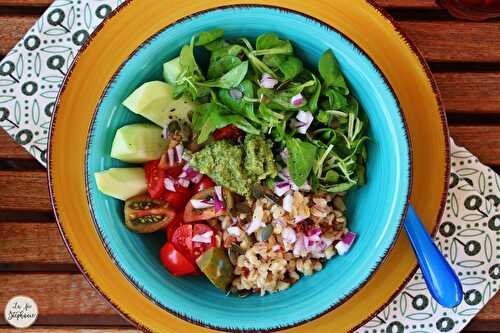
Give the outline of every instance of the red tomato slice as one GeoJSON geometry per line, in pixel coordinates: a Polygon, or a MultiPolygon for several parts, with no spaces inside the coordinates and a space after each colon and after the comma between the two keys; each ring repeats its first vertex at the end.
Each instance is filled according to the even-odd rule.
{"type": "Polygon", "coordinates": [[[212,179],[207,176],[203,176],[201,180],[198,184],[195,184],[193,188],[193,192],[196,193],[200,192],[206,189],[213,188],[216,184],[212,179]]]}
{"type": "Polygon", "coordinates": [[[232,124],[217,130],[212,135],[214,140],[224,140],[222,139],[236,140],[244,136],[245,134],[244,132],[233,124],[232,124]]]}
{"type": "Polygon", "coordinates": [[[165,190],[163,197],[165,201],[166,201],[177,211],[182,211],[191,197],[191,191],[189,188],[185,188],[176,183],[174,184],[176,191],[174,192],[170,192],[172,191],[165,190]]]}
{"type": "Polygon", "coordinates": [[[187,258],[193,262],[192,249],[192,243],[193,229],[192,225],[188,224],[182,224],[175,230],[172,236],[172,240],[171,241],[175,248],[179,251],[187,258]]]}
{"type": "Polygon", "coordinates": [[[192,256],[196,259],[202,254],[209,249],[216,246],[215,231],[211,227],[205,224],[198,223],[193,225],[193,237],[197,235],[202,235],[208,232],[212,231],[212,235],[210,239],[210,243],[206,243],[193,241],[192,244],[192,256]]]}
{"type": "Polygon", "coordinates": [[[185,207],[184,214],[184,222],[188,223],[193,222],[206,220],[223,215],[227,213],[226,209],[223,209],[215,213],[215,208],[196,209],[192,206],[191,199],[197,199],[201,200],[209,198],[215,195],[213,187],[212,189],[207,189],[195,194],[188,202],[185,207]]]}
{"type": "Polygon", "coordinates": [[[192,274],[196,272],[196,268],[181,252],[177,251],[172,243],[167,242],[160,250],[160,258],[163,264],[172,275],[177,276],[182,276],[192,274]]]}
{"type": "Polygon", "coordinates": [[[171,242],[175,231],[183,222],[183,212],[176,214],[173,220],[167,225],[166,229],[167,241],[171,242]]]}
{"type": "Polygon", "coordinates": [[[166,171],[158,167],[159,160],[151,161],[145,164],[144,168],[146,176],[146,179],[148,187],[148,192],[150,196],[154,199],[159,199],[165,191],[164,182],[166,176],[166,171]]]}

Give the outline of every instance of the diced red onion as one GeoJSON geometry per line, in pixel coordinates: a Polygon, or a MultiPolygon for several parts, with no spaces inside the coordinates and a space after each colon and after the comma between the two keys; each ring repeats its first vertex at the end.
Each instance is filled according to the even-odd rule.
{"type": "Polygon", "coordinates": [[[265,72],[262,76],[260,83],[260,86],[264,88],[272,89],[278,84],[278,80],[274,79],[272,76],[266,73],[265,72]]]}
{"type": "Polygon", "coordinates": [[[272,251],[275,252],[279,251],[281,248],[282,247],[278,244],[276,244],[272,246],[272,251]]]}
{"type": "Polygon", "coordinates": [[[280,197],[290,190],[290,185],[288,182],[282,181],[284,182],[279,182],[275,184],[274,191],[274,193],[280,197]]]}
{"type": "Polygon", "coordinates": [[[292,244],[296,242],[297,238],[297,237],[296,233],[294,229],[290,227],[287,227],[283,229],[282,234],[282,238],[286,245],[287,244],[292,244]]]}
{"type": "Polygon", "coordinates": [[[182,144],[178,144],[175,148],[177,157],[177,161],[179,161],[179,163],[182,159],[183,154],[184,150],[184,148],[182,144]]]}
{"type": "Polygon", "coordinates": [[[185,188],[188,188],[190,184],[190,181],[187,179],[183,178],[179,178],[177,182],[178,182],[179,185],[185,188]]]}
{"type": "Polygon", "coordinates": [[[299,106],[303,104],[304,103],[304,99],[302,95],[302,94],[299,93],[291,98],[290,103],[295,106],[299,106]]]}
{"type": "Polygon", "coordinates": [[[288,212],[291,213],[293,208],[293,197],[291,193],[289,193],[284,197],[283,202],[283,209],[288,212]]]}
{"type": "Polygon", "coordinates": [[[313,227],[315,228],[310,228],[307,232],[307,236],[311,237],[314,236],[318,236],[320,235],[322,231],[321,228],[317,227],[313,227]]]}
{"type": "Polygon", "coordinates": [[[304,235],[301,233],[300,232],[297,236],[297,238],[293,249],[293,253],[296,257],[300,256],[302,251],[304,248],[304,235]]]}
{"type": "Polygon", "coordinates": [[[165,189],[172,192],[176,192],[174,180],[172,178],[168,177],[164,179],[164,185],[165,189]]]}
{"type": "Polygon", "coordinates": [[[169,166],[173,166],[175,162],[175,152],[173,148],[169,148],[171,149],[168,149],[167,153],[168,157],[168,160],[169,166]]]}
{"type": "Polygon", "coordinates": [[[208,231],[202,234],[198,234],[192,237],[192,241],[195,242],[210,244],[211,243],[211,239],[214,233],[212,232],[214,231],[208,231]]]}
{"type": "Polygon", "coordinates": [[[191,199],[190,201],[193,208],[198,209],[204,209],[214,207],[214,202],[209,200],[203,199],[204,200],[196,199],[191,199]]]}
{"type": "Polygon", "coordinates": [[[349,245],[352,245],[357,236],[357,234],[351,231],[349,231],[343,236],[342,241],[343,242],[349,245]]]}
{"type": "Polygon", "coordinates": [[[227,233],[234,236],[239,236],[241,235],[241,231],[239,227],[235,226],[231,226],[226,229],[227,233]]]}
{"type": "Polygon", "coordinates": [[[191,180],[199,175],[199,172],[189,167],[183,172],[187,175],[184,177],[190,180],[191,180]]]}
{"type": "Polygon", "coordinates": [[[217,213],[224,209],[224,200],[222,192],[222,187],[220,186],[215,186],[214,189],[216,195],[214,199],[214,204],[215,212],[217,213]]]}
{"type": "Polygon", "coordinates": [[[241,100],[243,96],[243,94],[239,89],[233,88],[229,90],[229,93],[232,98],[237,100],[241,100]]]}
{"type": "Polygon", "coordinates": [[[203,174],[199,173],[199,174],[192,178],[191,181],[196,184],[197,184],[202,180],[203,176],[203,174]]]}
{"type": "Polygon", "coordinates": [[[350,249],[356,238],[356,233],[348,231],[344,236],[342,240],[335,245],[335,247],[339,255],[343,255],[347,253],[350,249]]]}
{"type": "Polygon", "coordinates": [[[297,131],[302,134],[306,134],[308,129],[312,123],[314,119],[314,117],[311,112],[307,112],[300,110],[297,114],[296,119],[298,120],[292,125],[297,128],[297,131]]]}
{"type": "Polygon", "coordinates": [[[190,162],[192,158],[191,154],[185,151],[183,155],[182,156],[182,160],[187,161],[185,162],[190,162]]]}
{"type": "Polygon", "coordinates": [[[221,201],[223,201],[224,200],[222,192],[222,187],[220,186],[216,186],[214,187],[214,191],[216,194],[217,198],[221,201]]]}

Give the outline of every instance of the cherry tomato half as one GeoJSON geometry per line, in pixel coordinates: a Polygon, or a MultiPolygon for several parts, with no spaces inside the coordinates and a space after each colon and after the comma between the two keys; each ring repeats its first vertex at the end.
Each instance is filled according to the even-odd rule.
{"type": "Polygon", "coordinates": [[[193,225],[193,237],[197,235],[202,235],[208,232],[212,232],[209,243],[200,242],[192,241],[192,256],[196,259],[206,251],[216,245],[215,233],[213,229],[209,226],[205,224],[198,223],[193,225]]]}
{"type": "Polygon", "coordinates": [[[175,210],[179,212],[183,210],[189,200],[191,196],[191,190],[180,185],[176,183],[174,186],[176,191],[173,192],[166,190],[163,195],[164,200],[168,202],[175,210]]]}
{"type": "Polygon", "coordinates": [[[217,141],[220,140],[227,139],[232,140],[236,140],[244,136],[245,134],[244,132],[233,124],[227,126],[217,130],[213,133],[213,139],[217,141]]]}
{"type": "Polygon", "coordinates": [[[196,268],[191,261],[188,260],[181,252],[177,251],[172,243],[167,242],[160,250],[160,258],[163,264],[172,275],[177,276],[182,276],[192,274],[196,272],[196,268]]]}
{"type": "Polygon", "coordinates": [[[212,188],[216,185],[214,181],[210,178],[208,176],[204,175],[199,183],[194,185],[193,190],[194,193],[197,193],[207,189],[212,188]]]}
{"type": "Polygon", "coordinates": [[[192,254],[192,244],[193,230],[192,225],[186,224],[181,224],[173,233],[171,242],[179,252],[181,252],[185,257],[194,262],[192,254]]]}
{"type": "Polygon", "coordinates": [[[158,167],[159,160],[151,161],[145,164],[144,168],[145,172],[149,195],[154,199],[159,199],[165,191],[164,182],[166,175],[166,171],[158,167]]]}
{"type": "Polygon", "coordinates": [[[188,223],[193,222],[206,220],[226,214],[228,210],[223,209],[215,213],[215,208],[213,207],[202,209],[195,209],[190,201],[193,199],[198,200],[202,200],[212,198],[216,195],[213,188],[210,189],[207,189],[195,194],[188,202],[185,207],[184,214],[184,222],[188,223]]]}
{"type": "Polygon", "coordinates": [[[174,218],[166,227],[166,231],[167,241],[171,242],[175,231],[183,222],[183,212],[179,212],[181,213],[177,213],[174,218]]]}

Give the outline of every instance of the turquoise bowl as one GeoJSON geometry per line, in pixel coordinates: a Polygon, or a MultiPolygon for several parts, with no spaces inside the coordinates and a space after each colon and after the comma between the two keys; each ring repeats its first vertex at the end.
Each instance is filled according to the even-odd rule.
{"type": "Polygon", "coordinates": [[[196,324],[227,331],[258,331],[275,330],[298,325],[315,318],[338,306],[366,282],[384,259],[394,243],[404,218],[411,182],[410,147],[404,120],[394,93],[377,67],[360,48],[332,27],[296,13],[277,8],[243,6],[222,8],[194,15],[164,29],[141,46],[118,71],[105,92],[95,115],[88,141],[86,168],[89,202],[96,227],[109,253],[122,271],[140,292],[167,311],[196,324]],[[128,231],[123,224],[123,202],[108,197],[98,192],[93,176],[94,172],[126,165],[110,157],[111,144],[117,129],[127,124],[147,121],[128,111],[120,104],[130,93],[144,82],[162,79],[162,64],[178,55],[181,47],[188,42],[193,34],[217,27],[224,28],[227,38],[246,37],[253,39],[261,33],[273,31],[293,42],[298,54],[311,68],[315,68],[322,53],[329,48],[333,50],[348,81],[370,120],[369,160],[367,170],[368,185],[349,193],[348,198],[349,227],[360,236],[349,253],[329,261],[321,272],[303,278],[288,290],[263,297],[253,296],[243,298],[228,296],[215,288],[203,277],[174,278],[164,269],[159,258],[159,250],[166,240],[164,234],[140,235],[128,231]]]}

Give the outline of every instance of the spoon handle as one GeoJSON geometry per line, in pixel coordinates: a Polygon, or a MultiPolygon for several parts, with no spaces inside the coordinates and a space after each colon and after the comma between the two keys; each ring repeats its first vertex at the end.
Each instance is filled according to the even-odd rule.
{"type": "Polygon", "coordinates": [[[408,210],[404,226],[417,258],[419,265],[428,288],[431,294],[436,301],[444,307],[451,308],[457,305],[461,302],[463,295],[463,290],[459,279],[451,267],[437,247],[424,227],[411,204],[410,203],[408,210]]]}

